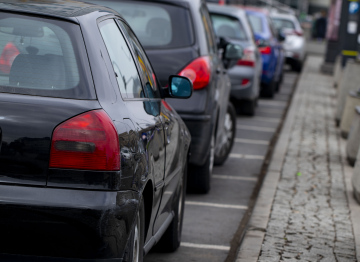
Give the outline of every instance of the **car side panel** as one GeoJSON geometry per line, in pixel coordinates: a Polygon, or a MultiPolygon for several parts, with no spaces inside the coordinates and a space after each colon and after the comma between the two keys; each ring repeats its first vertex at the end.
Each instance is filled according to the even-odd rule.
{"type": "Polygon", "coordinates": [[[0,127],[1,131],[0,152],[0,183],[23,184],[45,186],[48,178],[49,156],[52,133],[56,126],[62,122],[81,113],[91,110],[100,108],[99,103],[95,100],[78,100],[31,96],[0,93],[0,127]]]}
{"type": "Polygon", "coordinates": [[[159,213],[154,225],[154,235],[160,229],[164,222],[175,208],[178,192],[177,192],[180,179],[186,171],[185,168],[187,168],[186,164],[188,156],[188,152],[191,140],[190,139],[189,132],[183,121],[173,108],[165,101],[161,101],[161,118],[164,126],[165,136],[166,159],[165,164],[165,174],[163,191],[161,203],[159,210],[159,213]]]}

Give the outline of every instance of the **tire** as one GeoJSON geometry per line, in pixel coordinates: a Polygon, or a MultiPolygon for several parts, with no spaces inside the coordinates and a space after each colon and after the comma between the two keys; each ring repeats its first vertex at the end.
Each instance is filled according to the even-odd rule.
{"type": "Polygon", "coordinates": [[[186,189],[187,171],[188,167],[186,163],[184,171],[179,183],[177,192],[176,203],[174,206],[174,210],[175,215],[171,223],[158,243],[155,248],[157,251],[166,252],[174,252],[180,246],[183,221],[184,211],[185,199],[186,189]]]}
{"type": "Polygon", "coordinates": [[[281,73],[281,74],[278,81],[276,83],[275,91],[278,92],[280,91],[282,82],[283,80],[283,73],[281,73]]]}
{"type": "Polygon", "coordinates": [[[144,219],[145,213],[144,204],[142,200],[141,201],[136,217],[136,222],[132,231],[131,234],[129,241],[124,254],[123,261],[124,262],[142,262],[143,260],[144,235],[145,221],[145,217],[144,219]]]}
{"type": "MultiPolygon", "coordinates": [[[[225,162],[229,155],[233,146],[234,140],[235,140],[236,128],[236,112],[232,104],[230,103],[229,103],[225,119],[224,127],[225,131],[224,135],[226,140],[223,145],[219,152],[215,154],[214,163],[216,165],[221,165],[225,162]]],[[[255,101],[251,101],[255,111],[255,107],[256,103],[255,101]]]]}
{"type": "Polygon", "coordinates": [[[284,79],[284,74],[283,70],[284,70],[282,67],[282,72],[280,76],[280,84],[282,84],[284,79]]]}
{"type": "Polygon", "coordinates": [[[205,163],[201,166],[193,165],[189,165],[189,171],[188,169],[189,174],[187,180],[187,192],[192,193],[205,194],[209,192],[210,190],[211,179],[212,171],[214,163],[215,139],[215,134],[213,133],[211,138],[210,149],[207,157],[205,163]]]}
{"type": "Polygon", "coordinates": [[[240,112],[245,115],[252,116],[256,115],[255,114],[255,110],[257,105],[256,106],[257,102],[255,98],[254,100],[247,100],[241,101],[241,106],[240,104],[241,109],[240,112]]]}
{"type": "Polygon", "coordinates": [[[263,97],[272,98],[274,97],[275,91],[276,86],[275,86],[276,84],[274,80],[272,80],[269,84],[263,85],[261,90],[261,94],[263,97]]]}
{"type": "Polygon", "coordinates": [[[292,63],[291,66],[292,70],[296,72],[301,72],[302,68],[302,62],[300,61],[296,61],[292,63]]]}

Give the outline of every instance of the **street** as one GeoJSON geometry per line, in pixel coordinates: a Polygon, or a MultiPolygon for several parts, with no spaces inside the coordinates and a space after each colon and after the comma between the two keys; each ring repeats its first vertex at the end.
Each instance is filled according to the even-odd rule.
{"type": "Polygon", "coordinates": [[[251,212],[252,197],[257,184],[262,172],[263,166],[266,161],[266,157],[285,112],[299,74],[286,70],[281,88],[274,99],[259,99],[255,117],[237,116],[237,127],[236,140],[230,156],[223,166],[214,167],[210,194],[203,195],[187,194],[181,247],[175,253],[160,253],[155,250],[149,253],[145,258],[146,262],[170,261],[200,261],[213,262],[224,261],[228,258],[234,259],[231,254],[238,249],[236,238],[243,233],[241,225],[245,222],[244,217],[247,212],[251,212]],[[231,243],[235,244],[231,251],[231,243]]]}

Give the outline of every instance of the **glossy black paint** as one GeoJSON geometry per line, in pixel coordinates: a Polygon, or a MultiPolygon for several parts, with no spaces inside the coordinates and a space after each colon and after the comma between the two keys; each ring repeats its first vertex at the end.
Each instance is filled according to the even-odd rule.
{"type": "MultiPolygon", "coordinates": [[[[171,220],[180,178],[184,171],[191,139],[189,131],[176,111],[161,98],[146,98],[127,100],[122,98],[107,50],[97,24],[106,19],[116,19],[125,23],[119,15],[108,9],[72,1],[44,1],[40,4],[30,1],[25,4],[20,0],[0,5],[0,13],[4,10],[26,15],[33,15],[75,23],[80,26],[97,96],[97,100],[76,100],[0,93],[0,127],[1,133],[0,164],[0,227],[2,231],[0,253],[91,259],[102,259],[112,261],[121,261],[141,198],[145,204],[145,243],[149,247],[157,242],[165,222],[171,220]],[[95,109],[103,109],[110,116],[118,132],[121,154],[121,170],[109,172],[82,170],[48,169],[51,135],[57,125],[76,115],[95,109]],[[2,168],[5,164],[11,172],[2,168]],[[35,233],[38,237],[30,240],[35,233]],[[25,236],[19,241],[18,235],[25,236]]],[[[142,82],[147,77],[140,75],[142,82]]]]}
{"type": "Polygon", "coordinates": [[[47,188],[15,186],[0,185],[1,212],[0,227],[3,236],[0,240],[0,252],[20,255],[47,256],[90,259],[115,257],[122,257],[122,250],[118,247],[125,247],[127,238],[141,196],[133,191],[112,192],[104,191],[93,191],[47,188]]]}
{"type": "Polygon", "coordinates": [[[38,185],[45,186],[47,181],[48,165],[52,131],[60,123],[67,119],[76,115],[92,109],[100,108],[98,101],[62,99],[0,93],[0,125],[2,132],[0,159],[0,183],[38,185]]]}
{"type": "MultiPolygon", "coordinates": [[[[150,2],[161,5],[170,5],[185,9],[188,14],[190,19],[189,23],[193,32],[194,41],[191,45],[178,48],[169,48],[145,47],[148,56],[156,72],[158,79],[162,86],[166,86],[169,84],[168,79],[169,75],[174,75],[179,73],[190,63],[197,58],[204,56],[208,56],[211,62],[211,77],[209,85],[202,89],[198,90],[194,90],[192,97],[186,100],[172,99],[167,97],[166,101],[179,113],[189,129],[192,137],[190,163],[199,166],[203,165],[209,156],[211,136],[216,134],[216,150],[220,149],[222,145],[220,142],[224,131],[224,121],[229,101],[229,97],[231,86],[229,78],[224,68],[222,58],[216,47],[216,40],[212,28],[210,18],[208,25],[204,24],[203,14],[208,14],[206,3],[204,0],[154,0],[150,2]]],[[[140,6],[144,3],[149,4],[149,1],[139,0],[109,0],[103,4],[115,10],[119,9],[121,2],[134,2],[140,6]]],[[[90,2],[100,3],[94,0],[84,0],[90,2]]],[[[173,35],[177,31],[173,28],[173,35]]]]}

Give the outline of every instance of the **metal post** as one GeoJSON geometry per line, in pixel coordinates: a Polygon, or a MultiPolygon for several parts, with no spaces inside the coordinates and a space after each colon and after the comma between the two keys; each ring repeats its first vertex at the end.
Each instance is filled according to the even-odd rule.
{"type": "MultiPolygon", "coordinates": [[[[327,42],[327,46],[324,60],[324,64],[322,65],[321,69],[324,73],[333,74],[336,58],[341,52],[347,44],[344,43],[348,42],[353,44],[353,33],[349,35],[348,30],[353,31],[353,25],[350,24],[350,29],[348,27],[349,17],[349,0],[332,0],[331,6],[329,10],[330,12],[334,12],[332,17],[329,18],[328,23],[327,42]],[[330,24],[335,22],[330,19],[338,19],[335,24],[330,24]],[[340,21],[340,27],[335,25],[340,21]]],[[[346,59],[343,59],[343,67],[346,59]]]]}

